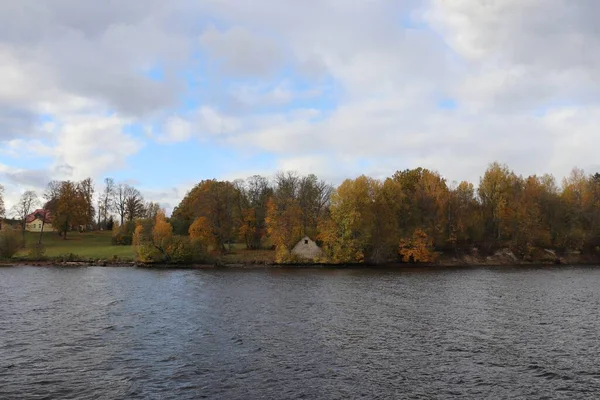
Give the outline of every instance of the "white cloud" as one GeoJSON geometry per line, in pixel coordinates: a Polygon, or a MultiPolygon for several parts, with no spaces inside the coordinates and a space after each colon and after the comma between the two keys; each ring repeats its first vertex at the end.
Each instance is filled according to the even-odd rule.
{"type": "Polygon", "coordinates": [[[68,166],[69,173],[63,173],[62,178],[79,180],[90,176],[94,177],[106,172],[124,168],[127,157],[137,152],[142,144],[137,140],[123,132],[124,128],[130,121],[114,115],[110,116],[78,115],[60,121],[60,127],[58,131],[56,145],[54,149],[55,166],[68,166]]]}
{"type": "MultiPolygon", "coordinates": [[[[338,0],[308,0],[299,2],[219,0],[162,2],[137,0],[83,5],[75,0],[38,4],[34,0],[0,1],[0,142],[4,154],[15,154],[28,145],[34,152],[54,159],[47,170],[59,176],[95,176],[125,165],[144,143],[124,131],[129,124],[155,127],[144,139],[176,144],[199,139],[203,146],[226,146],[236,152],[268,152],[277,166],[337,178],[365,172],[381,177],[400,169],[421,166],[437,169],[451,180],[466,179],[476,182],[490,161],[504,161],[521,174],[552,172],[560,178],[576,164],[592,172],[598,168],[594,151],[600,143],[594,128],[600,121],[600,34],[595,20],[600,4],[590,1],[551,0],[425,1],[362,0],[350,3],[338,0]],[[446,98],[457,105],[444,110],[436,105],[446,98]],[[146,72],[159,68],[161,77],[151,80],[146,72]],[[179,107],[182,100],[191,100],[184,110],[179,107]]],[[[247,165],[247,171],[257,171],[255,165],[247,165]]]]}
{"type": "Polygon", "coordinates": [[[187,141],[192,136],[192,124],[188,121],[178,116],[174,116],[168,118],[163,128],[163,134],[156,137],[158,141],[163,143],[187,141]]]}

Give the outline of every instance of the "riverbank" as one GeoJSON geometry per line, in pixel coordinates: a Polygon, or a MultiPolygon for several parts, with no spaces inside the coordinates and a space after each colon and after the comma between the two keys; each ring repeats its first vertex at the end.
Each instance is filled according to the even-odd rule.
{"type": "Polygon", "coordinates": [[[560,254],[550,249],[538,249],[530,258],[523,260],[516,256],[508,249],[501,249],[490,255],[482,255],[475,247],[467,254],[440,254],[436,262],[427,264],[391,263],[380,265],[357,264],[353,265],[343,265],[316,263],[290,264],[276,264],[275,259],[275,251],[267,249],[249,250],[242,245],[232,245],[229,252],[223,255],[216,255],[209,261],[202,263],[161,265],[136,262],[134,247],[111,245],[111,231],[96,231],[95,232],[73,233],[65,241],[55,233],[43,233],[44,256],[37,260],[28,253],[27,248],[39,240],[39,234],[27,232],[26,238],[26,248],[9,260],[0,261],[0,265],[22,265],[75,267],[80,266],[100,266],[193,269],[224,268],[257,268],[274,267],[297,268],[333,268],[362,267],[383,268],[427,266],[432,267],[470,267],[504,265],[600,265],[600,257],[596,255],[585,255],[575,252],[560,254]]]}
{"type": "Polygon", "coordinates": [[[372,268],[376,269],[395,268],[417,268],[421,267],[436,268],[467,267],[520,266],[553,266],[557,265],[580,266],[600,265],[600,257],[588,255],[574,254],[559,256],[549,256],[542,259],[520,260],[507,250],[501,250],[490,256],[483,257],[470,255],[453,256],[443,255],[435,263],[403,263],[399,262],[380,264],[342,264],[310,263],[280,264],[272,261],[238,262],[226,262],[220,261],[208,263],[173,264],[157,263],[148,263],[126,260],[63,260],[55,259],[36,261],[25,259],[0,260],[0,266],[19,266],[23,265],[45,267],[115,267],[161,269],[247,269],[280,268],[298,269],[313,268],[333,269],[348,268],[372,268]]]}

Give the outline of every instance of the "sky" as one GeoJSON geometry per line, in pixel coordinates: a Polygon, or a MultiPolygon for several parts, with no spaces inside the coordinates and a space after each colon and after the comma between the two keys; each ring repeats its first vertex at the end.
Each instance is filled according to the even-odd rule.
{"type": "Polygon", "coordinates": [[[105,176],[137,186],[147,198],[171,210],[195,183],[208,178],[233,179],[259,174],[270,176],[281,169],[314,174],[335,184],[362,174],[382,179],[401,169],[423,167],[439,171],[449,181],[468,180],[476,184],[491,161],[505,163],[519,175],[553,173],[559,181],[576,166],[589,173],[600,172],[600,28],[596,20],[600,7],[597,0],[203,0],[45,0],[0,0],[0,176],[8,209],[25,189],[42,193],[49,180],[92,178],[100,185],[105,176]]]}

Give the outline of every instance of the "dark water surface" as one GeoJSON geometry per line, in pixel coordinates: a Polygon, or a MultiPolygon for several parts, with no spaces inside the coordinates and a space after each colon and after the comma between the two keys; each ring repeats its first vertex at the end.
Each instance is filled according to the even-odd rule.
{"type": "Polygon", "coordinates": [[[263,399],[490,398],[600,398],[600,268],[508,268],[390,271],[358,269],[346,270],[283,270],[165,271],[124,268],[58,268],[0,267],[0,399],[263,399]]]}

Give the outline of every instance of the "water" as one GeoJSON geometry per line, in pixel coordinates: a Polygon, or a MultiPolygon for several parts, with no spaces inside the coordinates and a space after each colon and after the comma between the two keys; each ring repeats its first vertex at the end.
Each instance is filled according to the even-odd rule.
{"type": "Polygon", "coordinates": [[[0,399],[194,399],[198,398],[245,399],[453,398],[597,398],[600,391],[600,268],[509,268],[383,271],[365,270],[267,270],[163,271],[123,268],[55,268],[11,267],[0,268],[0,399]]]}

